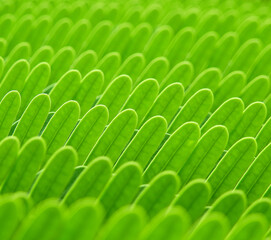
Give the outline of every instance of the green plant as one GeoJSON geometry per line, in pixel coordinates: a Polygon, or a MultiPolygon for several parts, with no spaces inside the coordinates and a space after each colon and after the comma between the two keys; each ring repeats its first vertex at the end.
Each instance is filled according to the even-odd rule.
{"type": "Polygon", "coordinates": [[[271,240],[271,101],[270,84],[271,64],[271,4],[267,1],[216,0],[166,1],[143,0],[93,1],[81,0],[37,1],[1,0],[0,8],[0,240],[165,240],[213,240],[271,240]]]}

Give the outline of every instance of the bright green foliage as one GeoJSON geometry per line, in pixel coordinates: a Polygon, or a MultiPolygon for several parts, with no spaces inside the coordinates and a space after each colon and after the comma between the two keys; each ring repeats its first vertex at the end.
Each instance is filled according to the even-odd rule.
{"type": "Polygon", "coordinates": [[[47,157],[51,156],[59,147],[63,146],[66,141],[78,120],[80,112],[80,109],[78,103],[74,101],[68,101],[59,108],[50,120],[43,132],[41,136],[45,139],[47,146],[47,157]]]}
{"type": "Polygon", "coordinates": [[[167,211],[162,211],[152,219],[142,232],[142,235],[140,239],[145,240],[149,240],[154,239],[161,240],[165,239],[176,240],[184,237],[185,234],[189,226],[189,217],[185,211],[181,208],[179,207],[175,207],[167,211]]]}
{"type": "Polygon", "coordinates": [[[79,239],[77,240],[93,239],[99,228],[102,222],[103,218],[103,212],[101,206],[94,203],[92,199],[85,198],[85,199],[80,200],[73,204],[70,209],[67,217],[65,220],[66,223],[64,232],[59,239],[68,240],[79,239]]]}
{"type": "Polygon", "coordinates": [[[136,81],[135,80],[135,85],[137,85],[145,79],[149,78],[153,78],[157,80],[159,84],[166,75],[168,71],[169,67],[169,61],[164,57],[159,57],[154,59],[145,67],[145,68],[142,72],[138,77],[136,81]]]}
{"type": "Polygon", "coordinates": [[[36,209],[32,210],[28,217],[23,224],[19,229],[14,238],[14,239],[19,240],[33,240],[39,238],[43,240],[50,240],[48,239],[56,240],[61,235],[59,230],[63,226],[62,219],[62,210],[58,208],[58,207],[55,201],[49,201],[41,205],[36,209]],[[44,229],[44,223],[47,226],[44,229]]]}
{"type": "Polygon", "coordinates": [[[143,227],[144,221],[144,217],[141,209],[139,208],[129,208],[125,207],[119,211],[116,212],[108,221],[100,233],[97,238],[99,240],[110,240],[121,239],[121,238],[129,240],[134,240],[138,239],[139,232],[140,232],[143,227]]]}
{"type": "Polygon", "coordinates": [[[259,239],[263,239],[264,235],[267,230],[267,223],[265,219],[260,215],[256,214],[248,217],[239,222],[233,229],[229,234],[226,239],[233,240],[241,240],[250,239],[254,240],[259,239]]]}
{"type": "Polygon", "coordinates": [[[142,206],[146,211],[150,217],[152,217],[158,213],[158,212],[164,208],[169,205],[169,204],[172,200],[177,192],[179,188],[180,183],[178,178],[176,174],[174,172],[170,171],[165,171],[156,176],[152,180],[144,189],[138,196],[134,203],[139,206],[142,206]],[[156,197],[159,196],[159,198],[156,197]]]}
{"type": "Polygon", "coordinates": [[[223,157],[209,176],[207,180],[210,184],[212,188],[212,200],[216,199],[220,195],[228,190],[233,189],[252,162],[256,153],[257,146],[256,145],[256,141],[252,138],[243,138],[233,145],[229,150],[223,157]]]}
{"type": "Polygon", "coordinates": [[[230,73],[220,82],[218,89],[214,92],[214,101],[213,108],[214,110],[220,106],[225,101],[230,98],[240,96],[241,92],[245,85],[246,81],[246,76],[243,72],[239,71],[234,71],[230,73]]]}
{"type": "Polygon", "coordinates": [[[101,88],[103,84],[103,80],[104,76],[102,72],[98,70],[92,70],[94,71],[90,71],[82,80],[79,89],[74,96],[74,98],[80,105],[81,113],[81,117],[85,115],[92,106],[96,98],[99,94],[101,90],[101,88]]]}
{"type": "Polygon", "coordinates": [[[120,110],[125,101],[128,97],[131,90],[132,85],[132,81],[129,76],[125,75],[121,75],[112,81],[112,82],[107,88],[104,92],[104,93],[101,97],[97,103],[97,104],[101,104],[105,105],[108,109],[109,113],[109,121],[111,121],[117,114],[120,110]]]}
{"type": "Polygon", "coordinates": [[[223,125],[228,128],[227,129],[230,134],[235,128],[237,124],[242,117],[243,115],[244,105],[241,99],[237,98],[232,98],[222,104],[208,119],[204,124],[201,129],[202,133],[205,133],[207,130],[216,125],[223,125]]]}
{"type": "Polygon", "coordinates": [[[25,60],[17,60],[19,61],[15,62],[6,74],[2,81],[1,80],[0,89],[0,99],[2,99],[9,91],[14,90],[21,92],[24,86],[24,83],[29,71],[29,65],[27,61],[25,60]]]}
{"type": "Polygon", "coordinates": [[[19,148],[20,143],[16,137],[8,137],[6,138],[0,142],[0,183],[3,184],[1,183],[5,180],[13,166],[18,154],[19,148]]]}
{"type": "Polygon", "coordinates": [[[209,200],[211,191],[210,185],[208,183],[201,179],[197,179],[197,180],[192,181],[180,190],[174,199],[172,203],[172,205],[176,206],[180,206],[184,208],[189,214],[193,222],[197,220],[201,215],[204,211],[205,207],[207,204],[209,200]]]}
{"type": "Polygon", "coordinates": [[[56,111],[59,107],[67,101],[73,99],[73,97],[79,88],[80,84],[81,77],[79,72],[75,70],[71,70],[69,71],[63,75],[50,92],[49,97],[50,95],[51,103],[51,107],[52,111],[56,111]]]}
{"type": "Polygon", "coordinates": [[[3,198],[0,202],[0,220],[2,224],[1,229],[2,227],[0,235],[1,239],[6,240],[11,239],[11,238],[19,223],[20,219],[21,211],[19,203],[14,199],[7,198],[3,198]]]}
{"type": "Polygon", "coordinates": [[[185,102],[194,94],[199,90],[203,88],[207,88],[213,91],[212,92],[217,89],[217,88],[221,78],[221,74],[218,68],[211,68],[204,71],[199,75],[197,77],[191,84],[186,91],[184,100],[185,102]]]}
{"type": "Polygon", "coordinates": [[[151,118],[147,121],[145,123],[139,130],[126,148],[121,155],[116,164],[116,168],[117,168],[126,162],[130,161],[134,161],[140,164],[143,169],[145,168],[149,160],[156,150],[161,143],[166,133],[167,127],[167,122],[162,116],[156,116],[151,118]]]}
{"type": "Polygon", "coordinates": [[[159,151],[152,160],[144,173],[144,181],[149,182],[154,176],[162,171],[167,170],[172,170],[178,172],[182,167],[185,163],[196,145],[198,140],[200,136],[200,131],[199,126],[193,122],[189,122],[184,124],[173,133],[167,140],[159,151]]]}
{"type": "Polygon", "coordinates": [[[97,140],[103,131],[107,123],[109,114],[107,108],[102,105],[98,105],[93,108],[89,110],[86,114],[80,121],[69,138],[66,144],[71,146],[77,151],[78,155],[78,165],[83,163],[88,155],[91,149],[95,144],[97,140]]]}
{"type": "Polygon", "coordinates": [[[9,133],[13,123],[19,110],[21,102],[20,94],[16,91],[9,91],[11,92],[7,93],[1,101],[0,104],[0,138],[1,140],[6,137],[9,133]]]}
{"type": "Polygon", "coordinates": [[[154,102],[152,107],[145,118],[144,121],[149,119],[151,117],[158,115],[163,116],[166,120],[169,123],[174,116],[182,102],[183,98],[184,92],[183,86],[179,83],[173,83],[165,88],[159,95],[154,102]]]}
{"type": "Polygon", "coordinates": [[[232,191],[221,195],[213,204],[206,214],[206,216],[215,212],[223,213],[225,217],[229,220],[229,223],[232,227],[237,222],[241,215],[244,211],[246,207],[246,198],[244,193],[240,191],[232,191]]]}
{"type": "Polygon", "coordinates": [[[130,95],[123,107],[123,109],[127,109],[130,108],[135,110],[137,114],[138,118],[138,126],[141,123],[145,115],[149,110],[158,94],[159,88],[158,82],[154,79],[146,79],[137,86],[130,95]]]}
{"type": "Polygon", "coordinates": [[[257,157],[250,166],[249,168],[237,186],[238,189],[242,189],[247,195],[249,203],[250,203],[258,198],[262,196],[269,186],[269,181],[267,176],[269,175],[271,166],[270,163],[270,157],[271,145],[269,144],[257,157]]]}
{"type": "Polygon", "coordinates": [[[104,207],[107,216],[110,216],[114,212],[121,207],[131,203],[139,189],[142,179],[141,180],[142,171],[140,167],[137,163],[130,162],[121,166],[114,174],[104,189],[99,198],[99,202],[100,201],[104,207]]]}
{"type": "Polygon", "coordinates": [[[43,62],[34,67],[29,74],[26,80],[25,79],[25,84],[21,92],[21,106],[20,110],[18,114],[20,116],[26,108],[27,106],[30,102],[35,96],[43,91],[43,90],[47,85],[50,75],[50,67],[47,63],[43,62]]]}
{"type": "Polygon", "coordinates": [[[213,103],[213,96],[212,92],[208,89],[202,89],[197,92],[187,101],[173,120],[169,127],[169,133],[171,133],[175,131],[179,126],[189,121],[193,121],[199,123],[197,124],[201,124],[207,115],[211,108],[213,103]]]}
{"type": "Polygon", "coordinates": [[[208,239],[215,240],[220,240],[224,239],[227,233],[228,229],[228,223],[226,218],[221,214],[215,213],[216,214],[212,214],[205,218],[200,222],[198,224],[193,231],[189,236],[187,239],[192,240],[204,240],[208,238],[208,239]]]}
{"type": "Polygon", "coordinates": [[[198,1],[156,0],[140,1],[134,0],[100,1],[75,0],[55,1],[29,1],[0,0],[0,240],[165,240],[271,240],[271,177],[271,95],[270,91],[271,63],[271,5],[269,1],[213,0],[198,1]]]}
{"type": "Polygon", "coordinates": [[[89,154],[84,164],[88,164],[90,161],[99,156],[107,156],[111,159],[114,164],[119,156],[123,148],[127,143],[132,135],[135,129],[137,122],[137,116],[135,110],[128,109],[118,114],[112,121],[103,133],[89,154]]]}
{"type": "Polygon", "coordinates": [[[77,157],[76,153],[74,149],[70,147],[63,147],[56,152],[49,160],[45,166],[43,171],[39,175],[31,189],[30,195],[35,203],[38,203],[47,198],[61,197],[60,195],[64,189],[72,175],[75,165],[76,165],[77,157]]]}
{"type": "Polygon", "coordinates": [[[43,160],[45,156],[46,145],[43,139],[39,137],[35,137],[26,142],[22,147],[18,154],[18,156],[9,173],[2,187],[1,192],[4,193],[22,191],[28,192],[35,178],[36,174],[40,167],[40,165],[43,160]]]}
{"type": "Polygon", "coordinates": [[[79,198],[90,197],[97,198],[107,183],[111,176],[112,168],[111,163],[109,159],[105,157],[101,157],[92,161],[83,171],[76,180],[72,186],[67,193],[63,201],[65,204],[69,205],[77,200],[81,199],[79,198]]]}
{"type": "Polygon", "coordinates": [[[210,172],[212,171],[223,152],[226,146],[228,138],[228,133],[227,129],[223,126],[215,126],[207,131],[199,140],[195,148],[191,154],[186,162],[180,170],[179,175],[183,182],[186,183],[190,180],[200,178],[207,178],[210,172]]]}
{"type": "Polygon", "coordinates": [[[51,102],[49,96],[45,94],[39,94],[30,102],[27,108],[23,114],[16,127],[13,134],[14,136],[18,137],[18,138],[22,144],[30,138],[38,135],[45,121],[50,110],[51,104],[51,102]]]}

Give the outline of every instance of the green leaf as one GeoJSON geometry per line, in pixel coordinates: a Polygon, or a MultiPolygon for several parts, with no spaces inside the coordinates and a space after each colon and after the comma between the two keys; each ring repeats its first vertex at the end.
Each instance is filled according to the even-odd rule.
{"type": "MultiPolygon", "coordinates": [[[[231,58],[238,45],[238,36],[236,32],[226,32],[217,42],[212,55],[210,59],[210,66],[219,68],[222,70],[224,70],[230,61],[231,58]]],[[[225,27],[225,23],[224,22],[223,27],[225,27]]]]}
{"type": "Polygon", "coordinates": [[[146,47],[147,42],[151,36],[153,31],[152,27],[149,23],[145,22],[142,22],[135,27],[131,34],[131,37],[130,44],[127,45],[127,50],[123,53],[127,55],[124,56],[128,56],[131,54],[137,53],[139,52],[143,52],[145,45],[146,47]]]}
{"type": "Polygon", "coordinates": [[[25,82],[25,84],[21,92],[21,107],[19,112],[18,114],[19,118],[25,110],[27,106],[30,102],[35,96],[43,91],[43,90],[47,85],[50,75],[50,65],[44,62],[40,63],[33,68],[29,74],[25,82]]]}
{"type": "Polygon", "coordinates": [[[172,122],[169,126],[168,133],[172,133],[180,126],[185,123],[189,121],[193,121],[199,124],[201,124],[206,117],[210,110],[212,106],[213,102],[213,96],[212,92],[208,89],[201,89],[192,96],[184,105],[176,116],[172,121],[172,122]]]}
{"type": "Polygon", "coordinates": [[[172,84],[166,87],[159,95],[156,99],[151,108],[146,116],[143,121],[145,121],[151,118],[151,117],[159,115],[164,117],[165,118],[167,122],[171,122],[171,120],[174,116],[178,110],[182,102],[184,95],[184,89],[181,83],[172,83],[172,84]]]}
{"type": "Polygon", "coordinates": [[[110,83],[113,77],[120,65],[121,61],[121,57],[119,53],[113,52],[114,53],[109,53],[102,58],[98,63],[96,66],[96,68],[102,70],[102,71],[104,74],[104,83],[102,89],[102,91],[104,91],[110,83]]]}
{"type": "Polygon", "coordinates": [[[251,39],[247,41],[238,49],[238,50],[233,57],[231,61],[225,71],[225,73],[228,73],[233,71],[238,70],[242,71],[247,72],[252,64],[257,55],[259,54],[261,46],[261,43],[259,39],[251,39]]]}
{"type": "Polygon", "coordinates": [[[16,90],[20,92],[23,89],[24,83],[29,71],[29,65],[27,61],[25,60],[20,60],[16,62],[15,62],[9,70],[2,81],[1,80],[0,89],[0,99],[2,99],[8,92],[12,90],[16,90]]]}
{"type": "Polygon", "coordinates": [[[151,182],[146,185],[146,186],[138,196],[134,202],[134,204],[138,206],[142,206],[150,217],[154,216],[160,211],[164,208],[168,206],[173,199],[175,195],[179,189],[180,183],[179,179],[175,172],[171,171],[165,171],[159,174],[158,174],[153,178],[151,182]]]}
{"type": "Polygon", "coordinates": [[[74,128],[78,120],[80,111],[78,103],[74,101],[68,101],[59,108],[50,120],[46,127],[41,135],[45,140],[47,144],[47,159],[58,149],[62,146],[64,145],[70,134],[74,128]]]}
{"type": "Polygon", "coordinates": [[[144,117],[151,107],[157,96],[159,91],[159,86],[158,82],[154,79],[147,79],[143,81],[133,90],[133,91],[128,98],[122,109],[133,109],[136,111],[138,118],[138,126],[140,126],[144,117]]]}
{"type": "Polygon", "coordinates": [[[260,102],[255,102],[250,105],[244,110],[242,118],[239,121],[236,127],[231,133],[228,144],[228,146],[230,146],[238,140],[244,137],[255,137],[257,133],[260,129],[265,120],[267,110],[265,104],[260,102]]]}
{"type": "Polygon", "coordinates": [[[38,65],[39,63],[44,62],[49,63],[52,57],[53,57],[54,51],[51,46],[43,46],[38,49],[37,50],[32,56],[29,60],[29,61],[31,68],[34,66],[38,65]]]}
{"type": "Polygon", "coordinates": [[[63,240],[72,240],[76,239],[79,240],[94,239],[95,235],[97,232],[102,222],[103,217],[102,210],[101,206],[94,203],[92,199],[87,198],[78,201],[74,204],[73,204],[69,210],[68,217],[66,221],[65,227],[61,238],[58,239],[63,240]]]}
{"type": "Polygon", "coordinates": [[[35,178],[36,174],[45,155],[46,147],[45,143],[43,139],[39,137],[36,137],[29,140],[25,143],[20,151],[16,160],[7,178],[2,187],[1,192],[6,193],[19,191],[23,191],[28,192],[35,178]]]}
{"type": "Polygon", "coordinates": [[[10,130],[19,110],[21,102],[20,94],[16,91],[10,91],[10,92],[6,94],[0,103],[0,138],[1,140],[5,138],[9,133],[10,130]]]}
{"type": "Polygon", "coordinates": [[[215,126],[210,129],[204,134],[202,136],[199,140],[195,148],[184,165],[179,172],[179,176],[184,184],[188,182],[193,179],[201,178],[206,179],[217,163],[223,153],[225,148],[227,144],[229,134],[225,126],[215,126]]]}
{"type": "Polygon", "coordinates": [[[101,104],[106,106],[108,108],[109,114],[109,121],[111,121],[117,114],[128,97],[130,93],[132,86],[132,82],[131,78],[127,75],[120,75],[120,76],[114,79],[107,88],[97,103],[97,104],[101,104]]]}
{"type": "Polygon", "coordinates": [[[69,138],[66,144],[71,146],[77,151],[78,155],[78,165],[83,164],[90,151],[95,144],[99,137],[103,132],[108,120],[108,111],[106,107],[102,105],[98,105],[93,108],[89,110],[76,127],[69,138]]]}
{"type": "Polygon", "coordinates": [[[50,62],[51,68],[51,76],[49,80],[49,84],[55,83],[65,72],[69,69],[73,62],[75,57],[75,52],[73,48],[69,47],[63,47],[57,52],[51,60],[50,62]]]}
{"type": "Polygon", "coordinates": [[[205,216],[204,217],[208,216],[210,214],[218,212],[218,213],[222,213],[229,221],[231,227],[233,227],[236,223],[246,208],[246,198],[245,194],[241,191],[235,190],[235,191],[226,192],[226,193],[221,195],[212,205],[208,210],[205,216]]]}
{"type": "Polygon", "coordinates": [[[143,217],[145,217],[141,209],[141,208],[134,207],[136,208],[124,207],[118,211],[108,220],[104,226],[100,231],[98,236],[95,238],[98,240],[114,240],[118,239],[129,240],[137,240],[139,236],[140,231],[142,230],[145,218],[143,217]]]}
{"type": "Polygon", "coordinates": [[[78,177],[73,184],[65,196],[63,200],[64,203],[69,206],[76,201],[82,198],[86,197],[90,197],[97,198],[100,194],[104,188],[106,184],[110,178],[112,173],[112,165],[110,160],[106,157],[99,157],[92,161],[83,171],[78,177]]]}
{"type": "Polygon", "coordinates": [[[62,212],[63,210],[59,208],[56,202],[51,200],[52,201],[47,201],[38,207],[31,211],[18,230],[14,238],[16,240],[34,240],[38,239],[43,240],[57,240],[60,235],[61,231],[59,230],[63,228],[62,212]]]}
{"type": "Polygon", "coordinates": [[[209,68],[202,72],[201,72],[191,84],[188,88],[185,93],[184,102],[185,102],[193,95],[199,90],[203,88],[207,88],[211,90],[212,92],[216,90],[218,86],[221,79],[221,73],[219,69],[215,68],[209,68]]]}
{"type": "MultiPolygon", "coordinates": [[[[93,29],[90,33],[89,37],[88,37],[83,45],[82,49],[91,49],[95,51],[96,53],[100,53],[101,49],[104,45],[112,30],[113,26],[112,22],[110,21],[104,20],[102,18],[100,22],[97,22],[97,25],[93,25],[93,29]]],[[[95,18],[92,18],[92,25],[94,21],[97,21],[97,18],[93,17],[95,18]]]]}
{"type": "Polygon", "coordinates": [[[271,46],[269,43],[259,54],[255,59],[248,72],[248,75],[249,79],[252,79],[260,75],[269,75],[270,71],[270,67],[268,63],[270,62],[270,58],[271,46]]]}
{"type": "Polygon", "coordinates": [[[80,85],[81,75],[79,71],[75,70],[71,70],[67,72],[60,78],[51,91],[49,95],[51,100],[51,107],[52,111],[56,111],[60,106],[69,100],[72,100],[74,96],[78,90],[80,85]]]}
{"type": "Polygon", "coordinates": [[[130,76],[133,81],[137,80],[136,79],[142,71],[145,66],[145,59],[143,54],[139,53],[136,53],[131,55],[124,61],[115,74],[115,77],[119,75],[121,75],[125,74],[130,76]]]}
{"type": "Polygon", "coordinates": [[[230,134],[234,129],[239,122],[243,115],[244,108],[244,104],[242,100],[239,98],[231,98],[223,103],[208,119],[204,124],[201,129],[202,133],[204,133],[210,129],[212,127],[216,125],[222,125],[226,126],[230,134]]]}
{"type": "Polygon", "coordinates": [[[245,174],[235,188],[243,190],[246,194],[248,199],[248,202],[251,203],[262,196],[270,185],[270,180],[269,176],[271,167],[270,160],[271,148],[271,144],[269,144],[262,150],[253,162],[249,167],[245,174]]]}
{"type": "Polygon", "coordinates": [[[37,178],[30,192],[31,197],[36,204],[46,199],[51,198],[55,198],[59,197],[65,188],[69,181],[72,176],[77,159],[76,151],[71,147],[63,147],[54,153],[45,166],[44,169],[37,178]]]}
{"type": "Polygon", "coordinates": [[[211,195],[211,189],[209,184],[204,180],[200,179],[196,179],[196,180],[190,182],[182,188],[178,194],[175,197],[172,203],[173,206],[180,206],[185,209],[191,218],[192,222],[194,222],[202,215],[209,200],[211,195]]]}
{"type": "Polygon", "coordinates": [[[162,81],[160,85],[160,89],[164,89],[167,86],[173,83],[180,82],[184,87],[185,88],[189,85],[192,79],[194,73],[193,66],[190,62],[186,61],[184,61],[175,65],[168,73],[162,81]]]}
{"type": "Polygon", "coordinates": [[[154,239],[158,240],[162,240],[166,239],[171,240],[177,240],[183,238],[188,229],[190,224],[189,221],[189,216],[186,212],[186,211],[179,207],[174,207],[170,209],[171,210],[161,212],[151,220],[148,224],[143,230],[140,239],[145,240],[150,240],[154,239]]]}
{"type": "Polygon", "coordinates": [[[166,25],[162,26],[160,26],[156,29],[147,43],[144,48],[143,52],[147,60],[149,61],[155,58],[163,55],[164,51],[164,50],[169,44],[172,38],[173,34],[173,30],[170,26],[166,25]]]}
{"type": "Polygon", "coordinates": [[[137,116],[135,111],[131,109],[127,109],[118,114],[112,121],[106,129],[98,140],[88,156],[84,164],[87,164],[95,158],[99,156],[108,156],[111,160],[114,165],[123,149],[126,145],[131,137],[135,129],[137,122],[137,116]]]}
{"type": "Polygon", "coordinates": [[[200,136],[200,130],[198,124],[191,122],[187,122],[180,127],[171,135],[158,152],[152,160],[146,169],[144,173],[144,181],[148,182],[157,174],[165,170],[172,170],[178,173],[185,163],[196,145],[200,136]]]}
{"type": "Polygon", "coordinates": [[[99,94],[103,85],[104,77],[103,73],[99,70],[92,70],[82,79],[79,90],[77,92],[74,97],[75,100],[80,104],[81,112],[81,117],[83,117],[89,110],[93,105],[94,102],[96,98],[99,94]]]}
{"type": "Polygon", "coordinates": [[[261,75],[252,80],[248,84],[242,91],[241,96],[240,96],[244,102],[246,106],[254,102],[259,101],[263,101],[269,92],[270,84],[269,80],[270,81],[268,76],[261,75]]]}
{"type": "Polygon", "coordinates": [[[271,122],[271,118],[269,118],[264,124],[258,133],[256,137],[257,145],[257,152],[260,153],[271,141],[271,137],[270,139],[271,133],[271,125],[270,127],[271,122]]]}
{"type": "Polygon", "coordinates": [[[269,225],[271,222],[271,200],[268,198],[262,198],[253,202],[246,210],[243,214],[241,218],[245,218],[250,215],[255,214],[261,214],[267,218],[269,225]]]}
{"type": "Polygon", "coordinates": [[[106,212],[106,216],[109,216],[121,207],[127,205],[131,203],[135,197],[139,189],[142,179],[142,171],[140,167],[137,163],[133,162],[128,162],[120,167],[114,174],[104,189],[99,198],[99,200],[104,207],[106,212]]]}
{"type": "Polygon", "coordinates": [[[174,37],[172,41],[169,45],[166,51],[166,55],[169,60],[172,64],[177,64],[181,61],[185,60],[186,56],[193,45],[195,40],[196,30],[190,27],[184,27],[182,30],[180,27],[180,30],[174,37]]]}
{"type": "Polygon", "coordinates": [[[229,234],[226,239],[229,240],[243,240],[250,239],[252,240],[263,239],[268,227],[266,219],[262,216],[258,214],[253,214],[255,215],[251,215],[246,218],[245,218],[237,224],[235,226],[229,234]]]}
{"type": "Polygon", "coordinates": [[[139,130],[122,153],[115,166],[116,169],[127,162],[134,161],[138,163],[144,169],[154,153],[161,143],[166,133],[167,127],[167,123],[165,119],[161,116],[156,116],[151,118],[147,121],[144,124],[139,130]]]}
{"type": "Polygon", "coordinates": [[[221,214],[217,213],[209,215],[207,218],[205,218],[201,221],[199,223],[193,230],[191,234],[186,238],[189,240],[207,240],[205,239],[214,240],[224,240],[228,231],[228,224],[227,219],[221,214]]]}
{"type": "Polygon", "coordinates": [[[51,104],[49,96],[45,94],[39,94],[30,102],[18,123],[14,131],[13,135],[16,136],[20,141],[22,145],[25,141],[26,141],[32,137],[39,135],[39,133],[49,113],[51,104]]]}
{"type": "Polygon", "coordinates": [[[90,27],[90,22],[85,19],[82,19],[77,22],[74,25],[69,31],[65,39],[64,40],[63,45],[72,47],[76,50],[74,51],[79,51],[81,48],[84,41],[88,34],[90,27]]]}
{"type": "Polygon", "coordinates": [[[16,230],[20,220],[21,210],[18,205],[19,205],[16,199],[2,198],[1,197],[0,204],[0,217],[1,225],[0,238],[3,240],[8,240],[12,238],[12,236],[16,230]]]}
{"type": "Polygon", "coordinates": [[[255,139],[250,137],[246,137],[236,142],[228,151],[219,162],[215,168],[209,176],[207,180],[210,184],[213,190],[211,202],[214,200],[223,193],[234,188],[252,162],[256,153],[257,146],[255,139]]]}
{"type": "Polygon", "coordinates": [[[50,29],[52,23],[52,19],[48,16],[41,16],[33,22],[33,27],[30,33],[27,37],[27,42],[29,42],[33,51],[43,44],[44,40],[50,29]]]}
{"type": "Polygon", "coordinates": [[[145,67],[145,68],[139,76],[134,83],[135,87],[136,86],[144,80],[148,78],[153,78],[157,80],[159,84],[160,83],[161,83],[163,79],[166,75],[168,73],[169,67],[169,61],[164,57],[158,57],[154,59],[145,67]]]}
{"type": "Polygon", "coordinates": [[[98,58],[96,53],[92,50],[89,50],[84,52],[79,56],[78,56],[72,66],[72,68],[78,70],[81,74],[83,77],[87,74],[93,69],[97,62],[97,60],[98,58]]]}
{"type": "Polygon", "coordinates": [[[0,143],[0,183],[2,186],[2,182],[5,180],[13,166],[17,157],[19,150],[20,144],[19,140],[15,137],[10,136],[3,139],[0,143]]]}
{"type": "Polygon", "coordinates": [[[110,52],[119,52],[121,55],[124,50],[128,42],[129,42],[132,29],[132,25],[131,24],[126,22],[127,23],[122,23],[118,24],[114,30],[109,36],[106,41],[103,47],[99,53],[101,55],[103,55],[110,52]]]}
{"type": "Polygon", "coordinates": [[[230,73],[229,73],[220,83],[217,90],[214,93],[214,102],[212,110],[214,110],[217,108],[227,100],[233,97],[239,97],[241,92],[241,91],[245,85],[246,81],[246,74],[240,71],[235,71],[230,73]]]}
{"type": "Polygon", "coordinates": [[[17,23],[12,29],[9,33],[8,39],[9,41],[7,52],[10,52],[13,47],[17,44],[24,41],[26,37],[29,33],[32,27],[33,22],[34,18],[29,14],[24,14],[17,23]]]}
{"type": "Polygon", "coordinates": [[[187,60],[191,61],[195,68],[195,73],[197,74],[201,72],[207,64],[215,46],[216,42],[218,38],[218,34],[215,32],[208,32],[200,38],[199,39],[194,45],[189,53],[188,52],[187,60]]]}
{"type": "Polygon", "coordinates": [[[28,59],[30,55],[30,51],[31,47],[29,44],[30,43],[21,42],[23,43],[20,43],[14,47],[7,57],[5,61],[4,72],[5,75],[7,72],[12,66],[16,61],[24,59],[28,59]]]}
{"type": "Polygon", "coordinates": [[[53,48],[54,49],[59,50],[59,49],[62,45],[64,39],[70,29],[72,25],[72,21],[71,20],[67,18],[63,18],[56,22],[56,23],[49,33],[46,39],[45,40],[46,45],[52,46],[53,48]]]}

